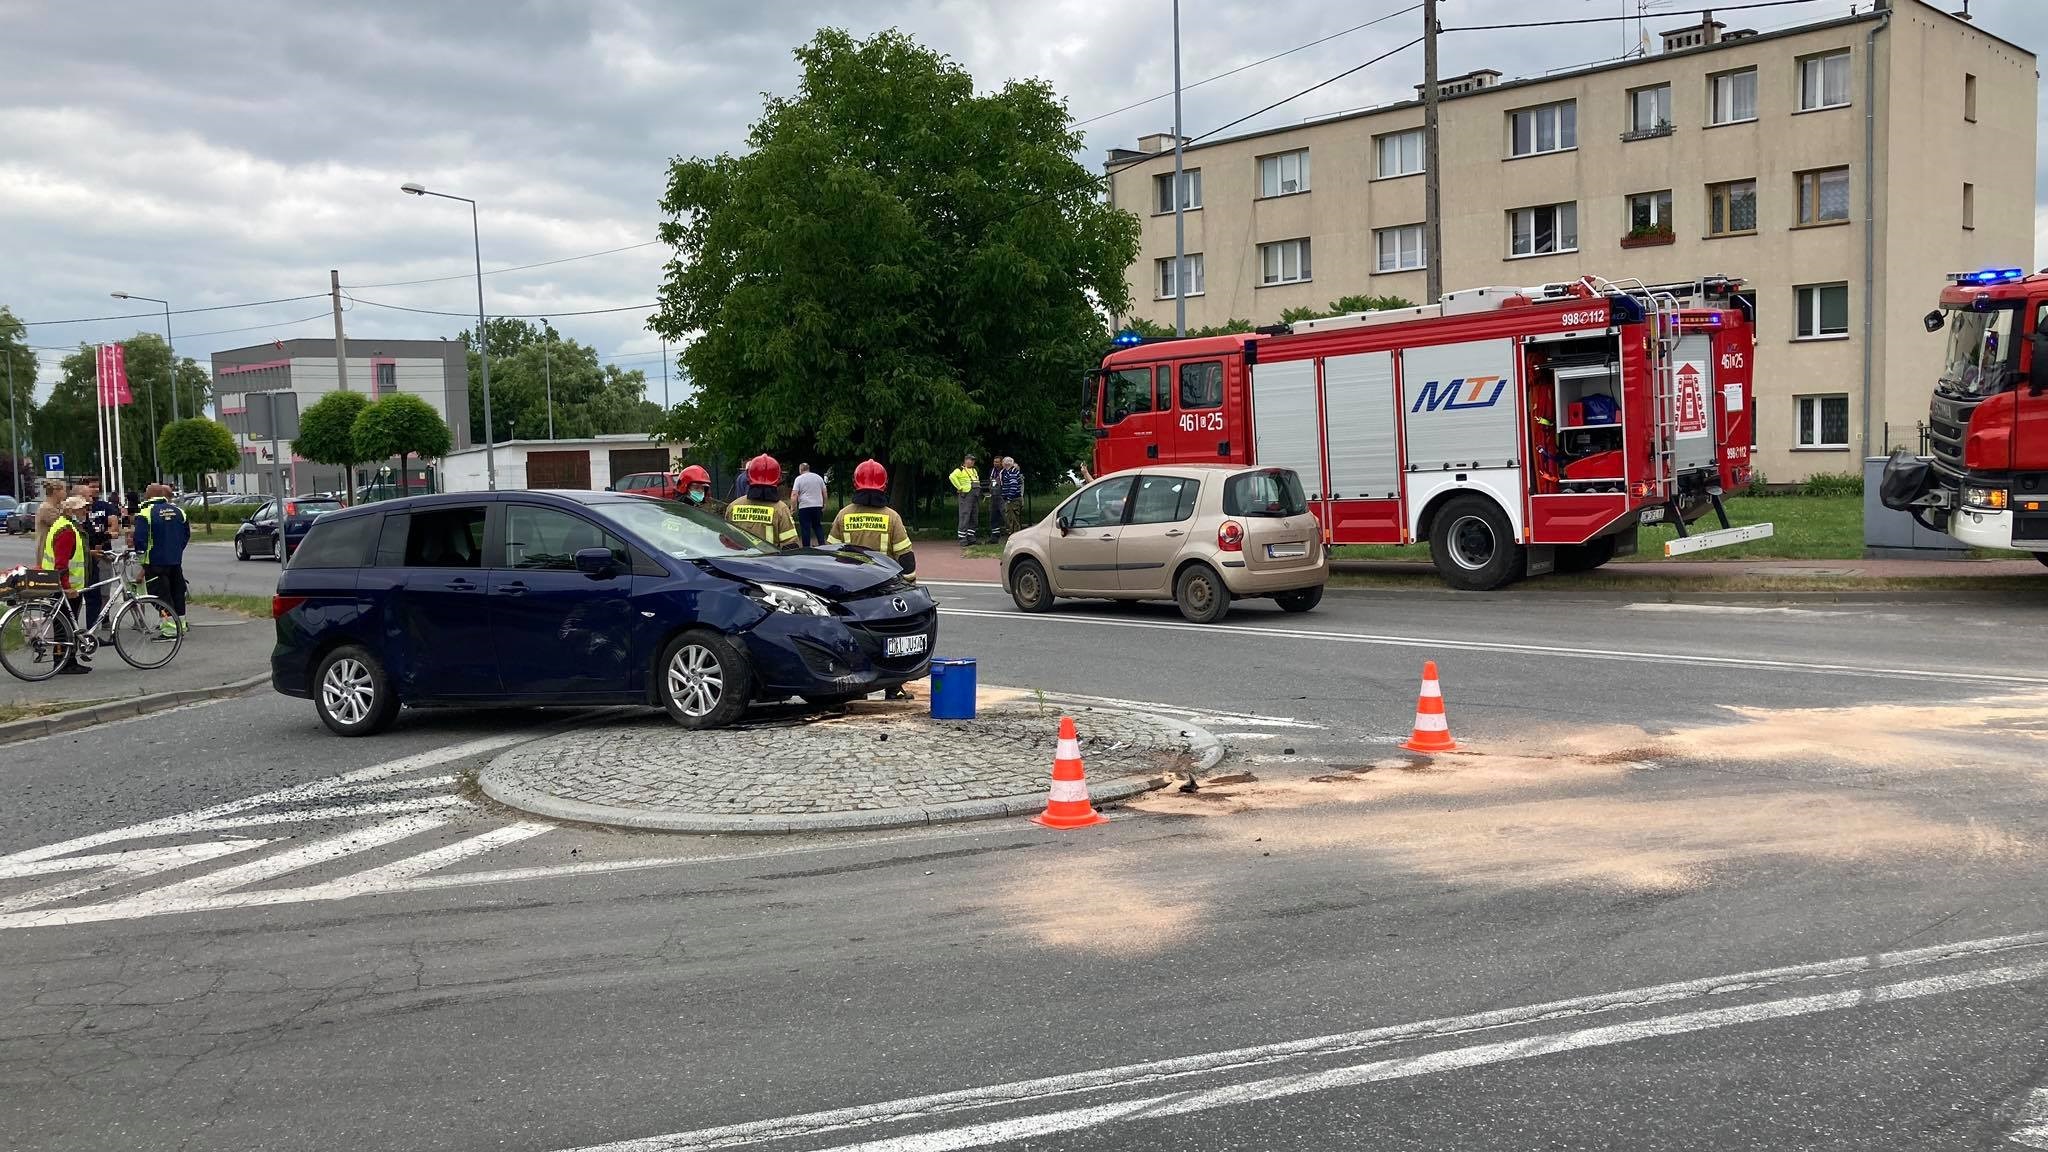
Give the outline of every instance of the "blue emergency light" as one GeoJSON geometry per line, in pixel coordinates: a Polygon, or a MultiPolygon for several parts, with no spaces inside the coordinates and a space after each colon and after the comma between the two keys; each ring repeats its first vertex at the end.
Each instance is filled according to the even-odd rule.
{"type": "Polygon", "coordinates": [[[2016,281],[2024,278],[2025,272],[2020,268],[1996,268],[1970,272],[1952,273],[1947,277],[1950,282],[1958,284],[1990,284],[2016,281]]]}
{"type": "Polygon", "coordinates": [[[1113,343],[1118,346],[1134,346],[1144,343],[1144,337],[1136,331],[1127,329],[1117,333],[1113,339],[1113,343]]]}

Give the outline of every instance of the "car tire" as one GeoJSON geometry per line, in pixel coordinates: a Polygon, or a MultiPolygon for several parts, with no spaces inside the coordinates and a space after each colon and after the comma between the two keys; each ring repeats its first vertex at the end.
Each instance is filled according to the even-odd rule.
{"type": "Polygon", "coordinates": [[[1029,613],[1045,612],[1053,606],[1055,598],[1044,570],[1037,560],[1026,557],[1019,561],[1011,570],[1010,589],[1014,602],[1020,610],[1029,613]]]}
{"type": "Polygon", "coordinates": [[[753,690],[751,665],[746,653],[720,634],[692,630],[674,637],[664,648],[654,670],[656,699],[675,722],[687,729],[707,729],[727,726],[742,714],[750,702],[753,690]]]}
{"type": "Polygon", "coordinates": [[[356,645],[343,645],[326,654],[316,666],[312,686],[315,708],[324,725],[338,736],[353,737],[373,735],[389,727],[399,711],[399,701],[387,673],[378,660],[365,649],[356,645]]]}
{"type": "Polygon", "coordinates": [[[1313,610],[1320,602],[1324,593],[1324,586],[1319,585],[1309,588],[1294,590],[1277,594],[1274,599],[1283,611],[1290,613],[1303,613],[1313,610]]]}
{"type": "Polygon", "coordinates": [[[1614,537],[1602,537],[1582,545],[1557,547],[1555,558],[1555,571],[1559,573],[1575,573],[1591,571],[1599,568],[1613,559],[1616,545],[1614,537]]]}
{"type": "Polygon", "coordinates": [[[1430,545],[1433,562],[1442,579],[1456,590],[1488,592],[1516,581],[1526,570],[1525,550],[1515,540],[1507,517],[1494,502],[1481,496],[1468,496],[1453,498],[1437,513],[1432,528],[1430,545]]]}
{"type": "Polygon", "coordinates": [[[1203,564],[1193,564],[1183,570],[1175,581],[1175,601],[1183,617],[1194,624],[1210,624],[1222,619],[1231,607],[1231,594],[1218,573],[1203,564]]]}
{"type": "Polygon", "coordinates": [[[249,561],[251,557],[247,549],[245,538],[237,537],[235,543],[236,559],[239,561],[249,561]]]}

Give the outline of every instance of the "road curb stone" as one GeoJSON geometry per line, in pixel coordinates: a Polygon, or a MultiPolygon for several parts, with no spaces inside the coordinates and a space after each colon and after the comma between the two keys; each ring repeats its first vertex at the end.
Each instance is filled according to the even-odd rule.
{"type": "Polygon", "coordinates": [[[77,730],[116,720],[132,718],[189,704],[241,695],[270,684],[270,675],[266,673],[225,684],[193,689],[182,689],[119,700],[113,700],[53,714],[0,724],[0,745],[27,741],[77,730]]]}

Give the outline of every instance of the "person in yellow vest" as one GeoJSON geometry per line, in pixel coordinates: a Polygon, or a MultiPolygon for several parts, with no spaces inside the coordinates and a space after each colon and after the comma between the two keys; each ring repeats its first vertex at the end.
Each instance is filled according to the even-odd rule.
{"type": "Polygon", "coordinates": [[[887,556],[902,568],[906,578],[914,581],[916,559],[912,543],[902,518],[887,502],[888,475],[885,466],[870,458],[855,468],[853,501],[839,511],[826,536],[827,547],[853,546],[887,556]]]}
{"type": "Polygon", "coordinates": [[[772,457],[762,453],[748,462],[745,471],[748,486],[746,494],[726,507],[726,519],[735,525],[783,550],[795,550],[799,545],[799,534],[789,507],[780,498],[778,488],[781,477],[780,464],[772,457]]]}
{"type": "MultiPolygon", "coordinates": [[[[39,567],[58,573],[61,591],[68,603],[74,621],[81,619],[82,596],[87,584],[89,539],[86,521],[90,502],[84,496],[70,496],[63,501],[60,515],[50,526],[40,549],[39,567]]],[[[60,674],[75,675],[92,671],[81,658],[74,643],[52,653],[60,674]]]]}
{"type": "Polygon", "coordinates": [[[978,529],[977,518],[980,490],[980,480],[975,456],[969,455],[963,459],[961,466],[949,474],[948,480],[956,492],[958,514],[956,535],[962,546],[976,543],[978,529]]]}

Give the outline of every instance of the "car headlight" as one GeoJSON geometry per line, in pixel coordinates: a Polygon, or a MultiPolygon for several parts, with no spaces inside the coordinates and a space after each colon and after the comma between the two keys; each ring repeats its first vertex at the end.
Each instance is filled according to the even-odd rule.
{"type": "Polygon", "coordinates": [[[749,594],[772,610],[800,615],[821,616],[831,616],[831,611],[827,602],[813,593],[792,587],[769,584],[761,584],[752,589],[749,594]]]}
{"type": "Polygon", "coordinates": [[[2007,489],[2001,486],[1966,485],[1963,489],[1963,501],[1966,505],[1994,510],[2005,510],[2008,506],[2009,495],[2007,489]]]}

